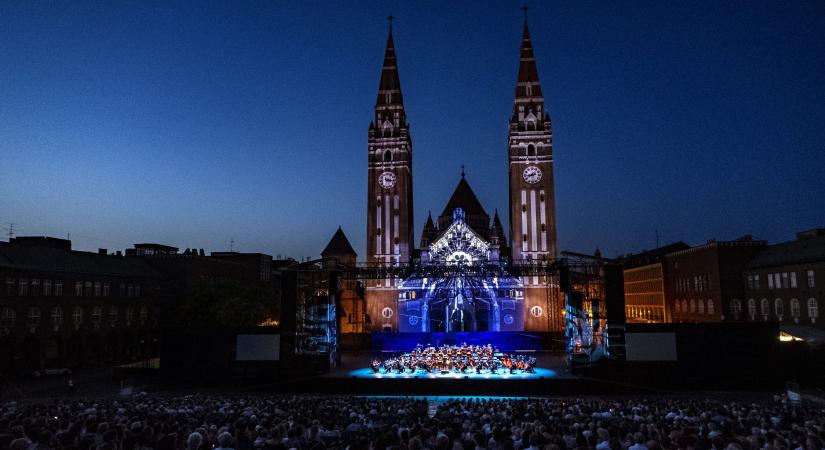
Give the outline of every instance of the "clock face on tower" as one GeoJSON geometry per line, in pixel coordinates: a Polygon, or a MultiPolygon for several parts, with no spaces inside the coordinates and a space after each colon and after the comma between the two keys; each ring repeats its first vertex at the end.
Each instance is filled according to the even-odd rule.
{"type": "Polygon", "coordinates": [[[539,182],[542,177],[542,173],[540,169],[536,166],[531,165],[525,168],[523,172],[523,178],[527,183],[534,184],[539,182]]]}
{"type": "Polygon", "coordinates": [[[378,179],[378,182],[381,187],[385,189],[389,189],[395,186],[396,180],[396,176],[392,172],[386,171],[381,173],[378,179]]]}

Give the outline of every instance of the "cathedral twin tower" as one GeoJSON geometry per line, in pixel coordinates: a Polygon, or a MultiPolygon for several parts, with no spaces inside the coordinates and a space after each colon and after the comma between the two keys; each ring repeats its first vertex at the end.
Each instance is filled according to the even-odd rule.
{"type": "MultiPolygon", "coordinates": [[[[508,133],[509,211],[509,239],[505,238],[497,210],[492,221],[463,177],[436,223],[429,216],[423,230],[419,249],[415,248],[413,218],[412,142],[404,107],[391,26],[389,32],[373,119],[369,125],[368,148],[367,262],[373,265],[433,261],[435,253],[447,244],[431,249],[445,235],[453,236],[461,230],[447,230],[456,220],[466,224],[469,240],[477,239],[473,248],[483,247],[487,254],[474,257],[492,261],[508,261],[515,264],[551,260],[557,256],[556,238],[551,119],[546,111],[526,18],[520,50],[520,58],[514,103],[508,133]]],[[[374,280],[367,285],[367,308],[376,326],[383,321],[385,330],[398,330],[401,318],[397,317],[399,297],[405,296],[397,280],[374,280]]],[[[525,311],[522,329],[544,329],[542,316],[547,313],[547,282],[527,276],[520,284],[525,311]]],[[[457,249],[452,257],[474,259],[469,250],[457,249]]]]}

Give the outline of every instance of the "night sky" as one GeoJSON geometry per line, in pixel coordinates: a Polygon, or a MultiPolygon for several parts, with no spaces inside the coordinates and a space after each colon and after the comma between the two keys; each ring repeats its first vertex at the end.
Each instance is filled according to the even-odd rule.
{"type": "MultiPolygon", "coordinates": [[[[0,5],[0,221],[18,223],[23,235],[71,236],[76,249],[123,249],[138,241],[227,251],[232,237],[237,251],[316,257],[340,224],[363,260],[365,243],[367,129],[372,116],[387,32],[386,16],[392,12],[402,88],[413,141],[416,243],[429,209],[439,215],[459,179],[460,165],[465,163],[468,180],[488,212],[505,211],[508,203],[506,136],[513,98],[522,23],[521,2],[436,2],[150,2],[146,1],[4,2],[0,5]]],[[[533,2],[528,17],[546,104],[553,118],[559,249],[590,252],[597,246],[608,256],[655,247],[657,230],[662,245],[681,239],[692,244],[750,234],[773,242],[791,239],[796,231],[825,225],[825,2],[656,2],[533,2]]]]}

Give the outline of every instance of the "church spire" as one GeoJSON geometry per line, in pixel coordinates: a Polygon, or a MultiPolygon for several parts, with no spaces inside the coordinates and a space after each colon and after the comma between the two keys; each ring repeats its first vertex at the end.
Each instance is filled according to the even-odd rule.
{"type": "Polygon", "coordinates": [[[542,100],[542,95],[535,58],[526,15],[523,24],[522,40],[520,50],[520,60],[516,90],[516,100],[523,99],[527,99],[542,100]]]}
{"type": "Polygon", "coordinates": [[[383,105],[403,105],[403,100],[401,93],[400,80],[398,71],[392,31],[392,21],[394,18],[391,14],[388,18],[389,22],[389,28],[386,47],[379,86],[378,99],[377,97],[376,106],[383,105]]]}

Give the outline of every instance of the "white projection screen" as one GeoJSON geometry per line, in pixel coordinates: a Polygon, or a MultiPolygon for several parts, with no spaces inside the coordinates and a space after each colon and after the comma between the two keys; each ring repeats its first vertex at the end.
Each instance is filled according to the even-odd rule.
{"type": "Polygon", "coordinates": [[[280,354],[280,335],[257,334],[255,335],[237,335],[236,342],[236,361],[278,361],[280,354]]]}
{"type": "Polygon", "coordinates": [[[627,333],[625,337],[626,351],[626,359],[629,361],[677,361],[677,357],[676,338],[675,333],[627,333]]]}

